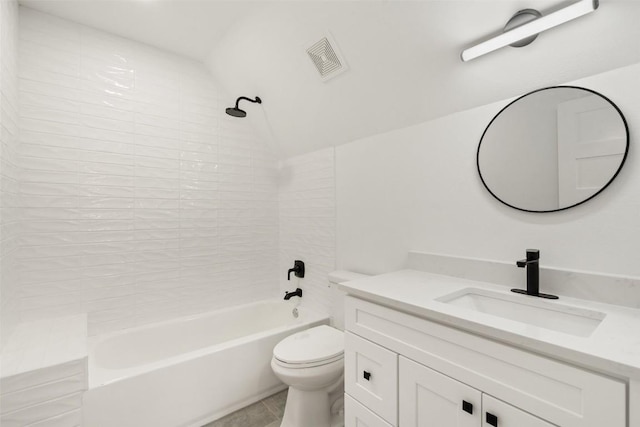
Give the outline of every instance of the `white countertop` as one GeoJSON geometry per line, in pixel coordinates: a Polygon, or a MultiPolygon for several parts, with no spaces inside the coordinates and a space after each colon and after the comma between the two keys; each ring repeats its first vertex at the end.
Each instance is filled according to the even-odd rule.
{"type": "MultiPolygon", "coordinates": [[[[640,309],[636,309],[561,296],[559,300],[544,300],[544,304],[593,310],[606,313],[604,320],[589,337],[580,337],[518,322],[437,301],[441,297],[468,288],[483,289],[512,296],[517,295],[504,286],[412,270],[403,270],[395,272],[346,282],[339,286],[348,294],[470,332],[607,374],[636,380],[640,379],[640,309]]],[[[525,298],[539,298],[521,295],[525,298]]],[[[523,282],[520,287],[526,287],[523,282]]]]}

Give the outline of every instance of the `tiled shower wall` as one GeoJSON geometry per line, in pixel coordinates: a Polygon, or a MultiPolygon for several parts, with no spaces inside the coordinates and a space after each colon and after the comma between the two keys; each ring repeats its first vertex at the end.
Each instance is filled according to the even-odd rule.
{"type": "Polygon", "coordinates": [[[17,82],[17,48],[18,8],[17,1],[11,0],[1,0],[0,5],[0,325],[0,350],[3,346],[17,322],[16,269],[14,263],[17,239],[17,215],[13,208],[17,199],[19,166],[18,161],[18,118],[17,109],[18,105],[17,82]]]}
{"type": "Polygon", "coordinates": [[[329,148],[288,159],[282,162],[280,168],[279,206],[280,210],[280,274],[281,292],[286,290],[291,291],[300,286],[303,290],[302,304],[332,314],[333,291],[328,285],[327,275],[335,269],[335,241],[336,219],[334,157],[334,148],[329,148]],[[296,259],[304,260],[306,266],[305,279],[299,279],[291,275],[291,281],[287,281],[287,270],[292,268],[296,259]]]}
{"type": "Polygon", "coordinates": [[[26,320],[87,311],[90,335],[276,295],[278,287],[278,210],[276,161],[263,143],[250,130],[249,122],[225,116],[223,110],[234,99],[223,97],[201,64],[137,43],[21,7],[19,51],[21,157],[20,196],[21,236],[17,255],[21,319],[26,320]]]}

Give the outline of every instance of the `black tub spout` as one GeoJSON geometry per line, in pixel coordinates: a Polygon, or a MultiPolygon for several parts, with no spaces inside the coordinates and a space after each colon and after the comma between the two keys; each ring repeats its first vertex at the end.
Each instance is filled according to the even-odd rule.
{"type": "Polygon", "coordinates": [[[288,300],[295,296],[302,297],[302,289],[298,288],[293,292],[285,292],[284,300],[288,300]]]}

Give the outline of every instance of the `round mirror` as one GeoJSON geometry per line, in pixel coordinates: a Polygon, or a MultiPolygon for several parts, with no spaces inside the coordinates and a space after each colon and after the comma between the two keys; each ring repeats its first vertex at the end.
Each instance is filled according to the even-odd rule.
{"type": "Polygon", "coordinates": [[[567,86],[561,86],[536,90],[517,99],[501,110],[491,121],[482,135],[477,154],[477,166],[482,182],[490,193],[501,202],[516,209],[532,212],[551,212],[570,208],[591,199],[609,185],[620,171],[626,158],[629,144],[627,123],[619,108],[607,98],[589,89],[567,86]]]}

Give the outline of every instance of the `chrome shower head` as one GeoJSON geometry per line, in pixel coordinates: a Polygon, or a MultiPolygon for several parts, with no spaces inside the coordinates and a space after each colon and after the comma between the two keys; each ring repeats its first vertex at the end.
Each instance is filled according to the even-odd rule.
{"type": "Polygon", "coordinates": [[[262,100],[258,97],[256,96],[255,100],[245,97],[239,97],[236,102],[235,107],[230,107],[226,109],[226,114],[231,115],[229,116],[237,117],[241,118],[246,117],[247,113],[243,110],[238,107],[240,100],[246,100],[250,102],[255,103],[261,104],[262,100]]]}

